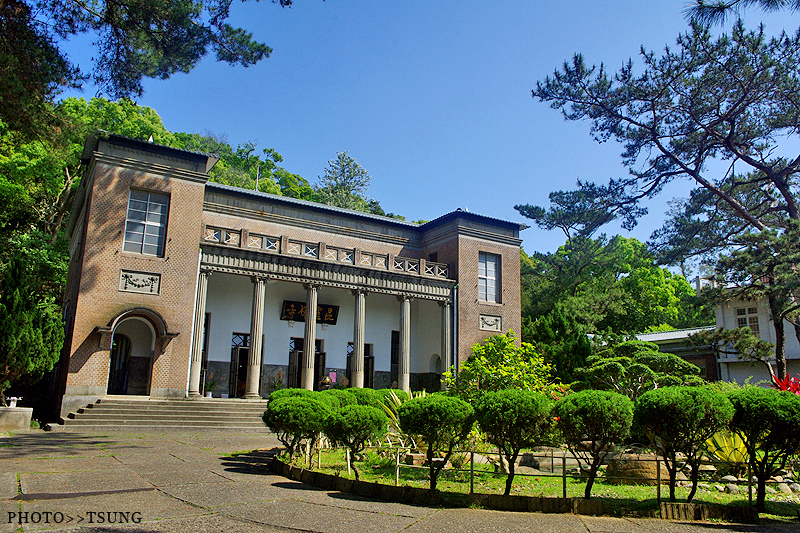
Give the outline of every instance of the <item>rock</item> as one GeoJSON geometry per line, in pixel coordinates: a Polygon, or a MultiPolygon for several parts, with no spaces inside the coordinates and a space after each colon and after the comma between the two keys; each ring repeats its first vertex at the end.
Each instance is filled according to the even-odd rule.
{"type": "Polygon", "coordinates": [[[735,495],[739,495],[739,487],[736,485],[732,483],[727,483],[724,488],[724,492],[735,495]]]}
{"type": "Polygon", "coordinates": [[[707,479],[713,476],[717,472],[717,468],[712,465],[703,464],[698,467],[698,474],[700,478],[707,479]]]}
{"type": "Polygon", "coordinates": [[[727,475],[720,478],[720,481],[727,483],[734,483],[738,482],[738,478],[735,476],[729,475],[727,475]]]}
{"type": "Polygon", "coordinates": [[[724,492],[725,491],[725,487],[721,485],[717,484],[715,486],[714,484],[714,489],[720,492],[724,492]]]}
{"type": "Polygon", "coordinates": [[[404,461],[406,465],[418,466],[422,466],[426,461],[426,457],[424,454],[412,453],[408,453],[405,457],[404,461]]]}
{"type": "Polygon", "coordinates": [[[788,494],[792,494],[792,491],[788,483],[782,482],[777,484],[777,490],[783,493],[788,494]]]}
{"type": "Polygon", "coordinates": [[[795,493],[800,492],[800,484],[796,483],[791,483],[790,485],[789,483],[789,488],[795,493]]]}
{"type": "Polygon", "coordinates": [[[540,461],[533,453],[527,452],[522,454],[519,463],[520,466],[526,466],[538,469],[540,468],[540,461]]]}
{"type": "Polygon", "coordinates": [[[765,492],[768,494],[775,494],[776,492],[776,490],[770,486],[766,486],[765,488],[765,492]]]}
{"type": "Polygon", "coordinates": [[[757,476],[753,475],[752,477],[751,475],[750,482],[753,484],[757,484],[758,480],[757,476]]]}
{"type": "Polygon", "coordinates": [[[700,483],[700,481],[697,485],[698,490],[709,490],[710,488],[710,486],[706,483],[700,483]]]}
{"type": "MultiPolygon", "coordinates": [[[[618,458],[610,461],[606,471],[606,478],[609,483],[614,484],[637,485],[656,485],[657,475],[655,457],[643,455],[625,454],[618,458]]],[[[662,461],[660,464],[660,475],[662,484],[669,484],[669,474],[662,461]]]]}
{"type": "Polygon", "coordinates": [[[783,476],[777,475],[772,478],[771,477],[771,481],[779,482],[783,482],[784,480],[783,476]]]}

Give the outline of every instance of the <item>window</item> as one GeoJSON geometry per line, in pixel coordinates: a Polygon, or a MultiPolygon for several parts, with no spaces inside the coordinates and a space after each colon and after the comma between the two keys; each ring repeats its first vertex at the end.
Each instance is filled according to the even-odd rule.
{"type": "Polygon", "coordinates": [[[758,308],[754,306],[752,307],[748,307],[736,308],[737,327],[749,327],[751,331],[754,335],[758,336],[760,332],[759,328],[758,313],[758,308]]]}
{"type": "Polygon", "coordinates": [[[124,241],[124,250],[131,252],[160,257],[164,256],[165,241],[169,203],[169,196],[165,194],[153,193],[131,189],[128,207],[124,241]]]}
{"type": "Polygon", "coordinates": [[[481,252],[479,253],[478,298],[481,301],[499,303],[499,265],[500,259],[498,255],[481,252]]]}

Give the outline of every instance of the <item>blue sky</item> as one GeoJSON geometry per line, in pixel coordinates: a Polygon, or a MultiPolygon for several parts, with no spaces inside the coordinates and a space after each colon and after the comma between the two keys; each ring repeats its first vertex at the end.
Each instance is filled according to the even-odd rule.
{"type": "MultiPolygon", "coordinates": [[[[232,145],[253,140],[261,148],[274,148],[284,157],[283,166],[313,183],[337,152],[347,151],[373,176],[369,196],[378,200],[386,211],[402,214],[410,220],[433,218],[460,207],[492,217],[526,222],[512,207],[521,203],[546,205],[549,191],[573,188],[577,179],[601,181],[627,173],[620,163],[620,146],[612,142],[600,146],[589,137],[589,123],[564,122],[559,112],[531,98],[531,88],[578,51],[591,63],[601,63],[614,70],[641,48],[661,50],[688,27],[683,15],[685,1],[619,0],[600,2],[565,0],[560,2],[440,0],[434,2],[417,0],[297,0],[289,10],[267,2],[233,3],[231,23],[245,28],[274,49],[273,56],[250,68],[231,67],[206,57],[191,73],[176,75],[168,80],[148,80],[139,104],[154,108],[171,131],[225,134],[232,145]]],[[[671,186],[632,233],[610,225],[605,231],[645,239],[662,223],[668,198],[687,194],[688,182],[671,186]]],[[[553,251],[564,242],[563,234],[531,228],[523,232],[525,251],[553,251]]],[[[764,20],[769,33],[800,27],[800,17],[783,14],[765,17],[754,11],[748,20],[764,20]]],[[[88,70],[91,51],[85,38],[66,44],[71,57],[88,70]]],[[[87,86],[82,96],[91,97],[97,89],[87,86]]]]}

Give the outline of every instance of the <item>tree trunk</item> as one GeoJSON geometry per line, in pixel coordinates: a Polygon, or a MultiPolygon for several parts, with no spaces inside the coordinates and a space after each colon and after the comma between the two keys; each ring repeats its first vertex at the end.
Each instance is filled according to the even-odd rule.
{"type": "Polygon", "coordinates": [[[769,303],[772,320],[776,335],[775,342],[775,350],[777,377],[780,379],[785,379],[787,374],[787,368],[785,356],[785,331],[783,319],[775,297],[769,296],[769,303]]]}
{"type": "Polygon", "coordinates": [[[690,462],[691,468],[691,472],[690,476],[692,485],[689,495],[687,497],[687,503],[691,503],[692,500],[696,493],[699,474],[699,460],[690,462]]]}
{"type": "Polygon", "coordinates": [[[589,470],[587,482],[584,493],[584,499],[590,499],[591,495],[591,491],[599,468],[602,462],[602,458],[599,454],[594,456],[589,470]]]}
{"type": "Polygon", "coordinates": [[[510,493],[515,473],[515,469],[517,457],[518,457],[519,451],[514,452],[508,460],[507,458],[508,466],[508,471],[505,488],[504,495],[508,496],[510,493]]]}

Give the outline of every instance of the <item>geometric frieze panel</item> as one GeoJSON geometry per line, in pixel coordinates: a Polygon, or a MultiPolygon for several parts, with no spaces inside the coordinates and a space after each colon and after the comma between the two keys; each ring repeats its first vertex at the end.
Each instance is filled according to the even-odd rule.
{"type": "Polygon", "coordinates": [[[498,316],[488,315],[480,315],[479,319],[480,321],[479,329],[483,331],[491,331],[502,332],[502,317],[498,316]]]}
{"type": "Polygon", "coordinates": [[[151,273],[122,270],[120,274],[119,291],[158,295],[160,291],[160,279],[161,275],[157,273],[151,273]]]}

